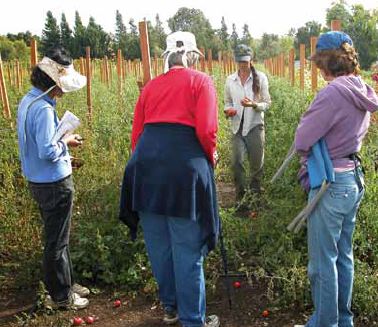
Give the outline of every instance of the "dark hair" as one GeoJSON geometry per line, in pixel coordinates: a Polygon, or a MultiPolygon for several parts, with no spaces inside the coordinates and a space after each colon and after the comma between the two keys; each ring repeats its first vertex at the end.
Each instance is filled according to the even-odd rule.
{"type": "Polygon", "coordinates": [[[335,77],[343,76],[345,75],[354,74],[358,75],[360,72],[360,68],[358,59],[358,55],[354,47],[347,43],[343,43],[339,49],[322,50],[315,53],[310,59],[314,61],[318,68],[335,77]]]}
{"type": "Polygon", "coordinates": [[[257,74],[257,72],[251,61],[250,66],[250,68],[252,73],[253,79],[252,89],[255,97],[257,96],[258,98],[260,95],[260,80],[257,74]]]}
{"type": "MultiPolygon", "coordinates": [[[[35,87],[43,91],[47,91],[50,88],[56,84],[51,78],[36,65],[32,70],[31,77],[31,84],[35,87]]],[[[49,49],[46,53],[45,56],[53,60],[59,64],[66,66],[72,64],[73,60],[67,50],[60,46],[49,49]]]]}

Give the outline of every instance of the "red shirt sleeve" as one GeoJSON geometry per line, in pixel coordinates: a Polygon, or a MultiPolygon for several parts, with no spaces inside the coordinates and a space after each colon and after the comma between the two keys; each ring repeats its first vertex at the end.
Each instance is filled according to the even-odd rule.
{"type": "Polygon", "coordinates": [[[216,96],[216,92],[213,84],[210,78],[207,78],[202,84],[199,89],[198,99],[195,111],[195,128],[197,137],[204,150],[206,155],[214,167],[214,163],[214,153],[216,150],[216,144],[218,125],[218,113],[216,96]]]}
{"type": "Polygon", "coordinates": [[[144,119],[145,119],[144,115],[143,96],[143,91],[142,93],[139,97],[135,107],[134,114],[131,139],[132,151],[134,151],[140,136],[142,134],[144,127],[144,119]]]}

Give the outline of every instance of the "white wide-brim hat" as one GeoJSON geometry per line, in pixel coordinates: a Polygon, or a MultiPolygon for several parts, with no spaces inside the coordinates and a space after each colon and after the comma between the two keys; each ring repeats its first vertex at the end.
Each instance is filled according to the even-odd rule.
{"type": "Polygon", "coordinates": [[[62,91],[64,93],[76,91],[84,87],[87,82],[87,78],[75,70],[73,64],[67,66],[59,64],[50,58],[45,57],[38,63],[38,67],[51,78],[62,91]]]}

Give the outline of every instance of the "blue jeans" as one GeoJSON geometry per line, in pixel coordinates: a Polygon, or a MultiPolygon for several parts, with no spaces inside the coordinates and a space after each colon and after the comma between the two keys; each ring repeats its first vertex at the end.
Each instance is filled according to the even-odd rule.
{"type": "MultiPolygon", "coordinates": [[[[352,239],[355,226],[356,214],[364,192],[358,188],[354,171],[336,173],[336,181],[331,184],[308,219],[308,250],[309,256],[308,273],[311,285],[312,297],[315,310],[305,327],[353,327],[353,314],[351,310],[352,293],[354,269],[352,239]]],[[[310,190],[309,199],[313,198],[319,189],[310,190]]],[[[359,173],[362,181],[362,173],[359,173]]]]}
{"type": "Polygon", "coordinates": [[[163,304],[166,311],[177,310],[181,324],[185,327],[203,327],[205,320],[206,301],[205,298],[205,284],[203,268],[204,252],[206,246],[202,236],[202,232],[199,223],[186,218],[172,217],[142,212],[138,212],[143,230],[145,242],[153,273],[158,283],[160,300],[163,304]]]}
{"type": "Polygon", "coordinates": [[[39,207],[44,226],[44,247],[43,260],[44,282],[53,300],[57,302],[62,302],[67,300],[73,283],[73,272],[69,248],[69,243],[71,220],[73,204],[74,188],[72,177],[70,176],[60,181],[52,183],[35,183],[29,182],[29,188],[33,196],[39,207]]]}

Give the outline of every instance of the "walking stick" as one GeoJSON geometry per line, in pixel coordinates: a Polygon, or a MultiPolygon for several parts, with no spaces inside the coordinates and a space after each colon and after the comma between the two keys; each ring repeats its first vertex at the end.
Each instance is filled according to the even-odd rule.
{"type": "Polygon", "coordinates": [[[231,291],[230,287],[230,283],[228,271],[228,266],[226,249],[224,243],[222,227],[220,225],[220,232],[219,237],[220,241],[220,245],[222,260],[224,269],[224,273],[226,281],[226,289],[229,305],[230,311],[232,308],[231,291]]]}

